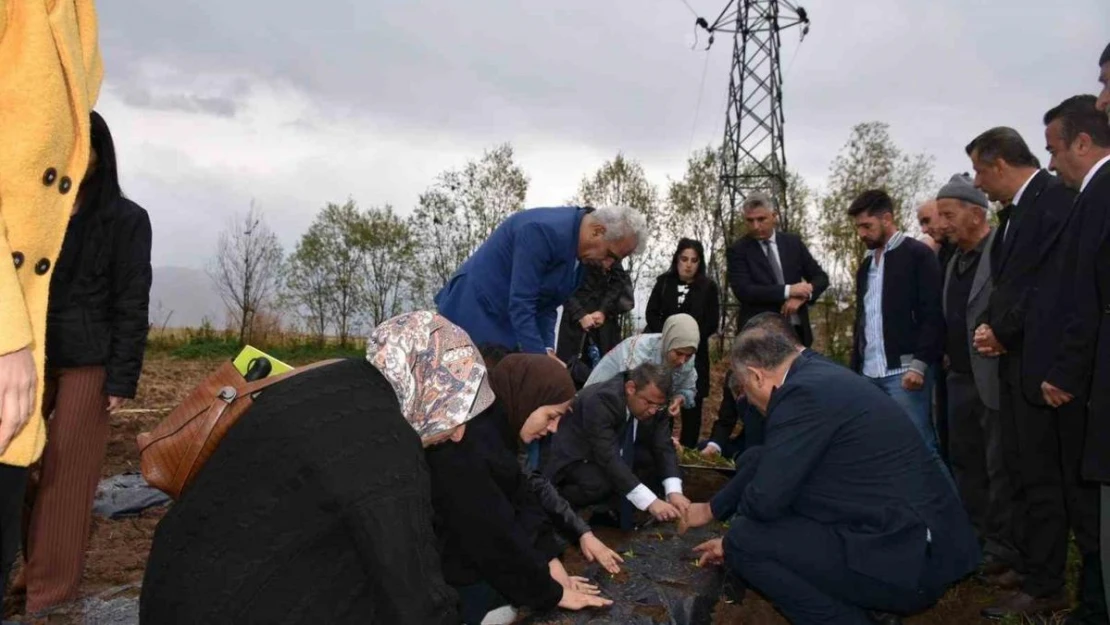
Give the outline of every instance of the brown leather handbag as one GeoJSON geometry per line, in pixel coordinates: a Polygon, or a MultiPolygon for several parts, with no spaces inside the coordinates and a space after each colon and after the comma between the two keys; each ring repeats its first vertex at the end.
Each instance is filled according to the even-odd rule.
{"type": "Polygon", "coordinates": [[[340,361],[335,359],[315,363],[274,376],[248,382],[230,361],[225,362],[197,387],[151,431],[137,435],[141,473],[147,482],[176,500],[191,482],[231,427],[252,405],[254,394],[272,385],[304,372],[340,361]]]}

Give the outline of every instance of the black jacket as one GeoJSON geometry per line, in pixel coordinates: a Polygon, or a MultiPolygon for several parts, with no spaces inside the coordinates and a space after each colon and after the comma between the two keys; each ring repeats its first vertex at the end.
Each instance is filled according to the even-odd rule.
{"type": "Polygon", "coordinates": [[[1061,322],[1065,329],[1046,381],[1076,396],[1076,402],[1088,394],[1087,427],[1083,457],[1083,477],[1105,483],[1110,482],[1110,388],[1106,381],[1110,378],[1110,248],[1108,244],[1110,222],[1110,163],[1102,167],[1079,197],[1075,208],[1064,274],[1075,276],[1069,281],[1070,289],[1063,289],[1064,300],[1060,309],[1065,315],[1061,322]]]}
{"type": "MultiPolygon", "coordinates": [[[[928,366],[939,363],[943,353],[945,326],[941,303],[942,297],[941,274],[935,253],[926,244],[906,236],[899,245],[883,253],[884,273],[882,299],[883,338],[888,368],[894,369],[918,360],[928,366]]],[[[856,310],[851,367],[856,372],[862,372],[865,344],[865,313],[864,298],[867,291],[869,271],[874,256],[868,256],[860,265],[856,277],[856,310]]]]}
{"type": "Polygon", "coordinates": [[[581,352],[584,333],[579,322],[586,315],[601,310],[607,319],[602,327],[591,330],[591,334],[602,355],[621,342],[620,316],[634,308],[634,293],[631,278],[620,263],[615,263],[609,271],[593,266],[587,266],[581,283],[572,296],[564,303],[558,338],[557,355],[566,362],[581,352]]]}
{"type": "Polygon", "coordinates": [[[46,346],[47,366],[54,368],[103,365],[108,373],[103,392],[107,395],[134,398],[141,372],[149,325],[149,298],[152,278],[151,261],[151,227],[147,211],[126,198],[120,198],[114,205],[90,211],[81,210],[71,218],[51,282],[47,322],[46,346]]]}
{"type": "MultiPolygon", "coordinates": [[[[542,460],[542,471],[547,478],[552,478],[563,468],[575,462],[584,461],[595,463],[605,472],[614,491],[622,496],[632,491],[641,482],[620,456],[620,442],[626,427],[632,427],[628,415],[624,386],[628,376],[626,372],[605,382],[584,388],[575,398],[570,412],[563,417],[542,460]]],[[[650,447],[655,466],[655,475],[661,480],[673,477],[680,477],[675,450],[671,441],[670,417],[663,411],[650,419],[639,422],[637,429],[637,445],[650,447]]]]}
{"type": "MultiPolygon", "coordinates": [[[[750,450],[736,462],[742,470],[710,503],[715,517],[727,521],[734,513],[759,522],[770,523],[796,516],[818,522],[841,539],[849,569],[895,587],[916,589],[925,566],[934,567],[931,577],[949,583],[960,579],[977,567],[981,553],[975,533],[954,489],[929,455],[911,421],[901,418],[902,409],[877,386],[820,356],[805,352],[794,361],[782,386],[774,390],[767,409],[766,440],[762,446],[750,450]]],[[[785,559],[804,562],[806,553],[785,559]]],[[[777,548],[787,551],[798,547],[784,543],[777,548]]]]}
{"type": "Polygon", "coordinates": [[[693,282],[681,306],[677,300],[678,276],[669,272],[658,277],[649,298],[645,312],[647,333],[661,333],[666,319],[672,315],[682,313],[689,314],[697,321],[701,335],[695,358],[697,376],[697,399],[708,397],[710,377],[709,338],[718,331],[720,320],[720,300],[718,287],[712,279],[706,278],[693,282]]]}
{"type": "MultiPolygon", "coordinates": [[[[740,304],[740,311],[737,327],[738,332],[750,318],[762,312],[779,312],[786,299],[784,295],[784,285],[778,284],[769,260],[764,252],[761,242],[746,235],[727,249],[727,268],[729,285],[740,304]]],[[[802,342],[807,347],[812,344],[813,336],[809,320],[809,303],[816,301],[829,285],[828,276],[812,256],[800,237],[791,233],[778,231],[775,236],[784,278],[787,284],[796,284],[804,279],[814,286],[810,302],[800,308],[798,314],[802,323],[802,342]]]]}
{"type": "Polygon", "coordinates": [[[550,577],[548,562],[559,554],[546,514],[541,508],[515,458],[491,432],[481,422],[496,416],[488,411],[471,420],[461,442],[444,444],[429,448],[426,454],[432,477],[432,501],[435,514],[435,524],[446,581],[457,588],[485,581],[514,605],[543,610],[554,608],[562,597],[562,587],[550,577]],[[479,436],[472,435],[471,428],[479,429],[479,436]]]}
{"type": "Polygon", "coordinates": [[[380,372],[360,357],[310,371],[267,389],[229,431],[179,501],[174,503],[156,529],[141,590],[140,622],[162,625],[323,624],[451,625],[458,623],[456,593],[445,583],[433,532],[430,476],[419,437],[402,415],[393,388],[380,372]]]}

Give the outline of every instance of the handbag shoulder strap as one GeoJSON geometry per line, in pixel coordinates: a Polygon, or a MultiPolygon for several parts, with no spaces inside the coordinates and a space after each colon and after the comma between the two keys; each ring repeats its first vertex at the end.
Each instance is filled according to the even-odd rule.
{"type": "Polygon", "coordinates": [[[280,374],[275,376],[271,376],[248,383],[242,388],[240,395],[252,394],[262,390],[276,383],[305,372],[342,361],[344,359],[329,359],[300,367],[280,374]]]}

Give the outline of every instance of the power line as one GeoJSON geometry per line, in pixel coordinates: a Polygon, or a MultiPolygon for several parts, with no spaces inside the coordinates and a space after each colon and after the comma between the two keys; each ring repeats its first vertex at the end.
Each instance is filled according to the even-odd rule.
{"type": "Polygon", "coordinates": [[[700,83],[696,107],[695,106],[694,120],[692,125],[689,146],[687,151],[687,155],[692,154],[693,145],[695,138],[705,87],[707,72],[709,57],[709,53],[707,50],[704,55],[705,57],[703,65],[703,70],[700,83]]]}

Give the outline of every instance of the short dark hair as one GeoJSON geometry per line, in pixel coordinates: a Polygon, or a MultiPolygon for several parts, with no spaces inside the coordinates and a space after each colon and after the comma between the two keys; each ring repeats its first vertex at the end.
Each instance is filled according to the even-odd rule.
{"type": "Polygon", "coordinates": [[[865,212],[869,216],[877,216],[886,213],[893,214],[894,208],[893,200],[885,189],[872,189],[863,192],[853,201],[848,210],[849,216],[855,217],[865,212]]]}
{"type": "Polygon", "coordinates": [[[797,354],[796,342],[785,336],[780,332],[764,328],[753,328],[742,331],[735,341],[730,354],[730,363],[735,371],[742,372],[743,367],[756,367],[764,369],[770,369],[778,366],[785,362],[791,355],[797,354]]]}
{"type": "Polygon", "coordinates": [[[1103,65],[1110,62],[1110,44],[1108,44],[1102,53],[1099,60],[1099,66],[1103,65]]]}
{"type": "Polygon", "coordinates": [[[645,362],[628,371],[627,379],[632,381],[637,390],[643,389],[650,385],[654,385],[665,395],[669,396],[671,391],[672,383],[672,375],[670,371],[659,365],[649,362],[645,362]]]}
{"type": "Polygon", "coordinates": [[[1104,112],[1100,112],[1096,107],[1097,98],[1092,95],[1078,95],[1069,98],[1047,112],[1044,117],[1044,122],[1046,126],[1057,120],[1061,121],[1061,128],[1065,142],[1070,146],[1080,134],[1087,134],[1095,145],[1102,148],[1110,148],[1110,125],[1104,112]]]}
{"type": "Polygon", "coordinates": [[[986,162],[993,162],[1000,159],[1012,166],[1040,168],[1040,162],[1034,155],[1022,137],[1015,129],[1008,127],[996,127],[988,130],[979,135],[966,146],[965,150],[969,158],[977,150],[979,159],[986,162]]]}
{"type": "Polygon", "coordinates": [[[515,352],[502,344],[490,343],[479,343],[476,347],[483,360],[488,371],[490,371],[506,356],[515,352]]]}
{"type": "Polygon", "coordinates": [[[770,311],[766,311],[757,314],[750,318],[742,327],[741,332],[757,328],[763,329],[772,332],[777,332],[789,340],[793,341],[795,348],[800,344],[793,328],[786,317],[776,312],[770,311]]]}

